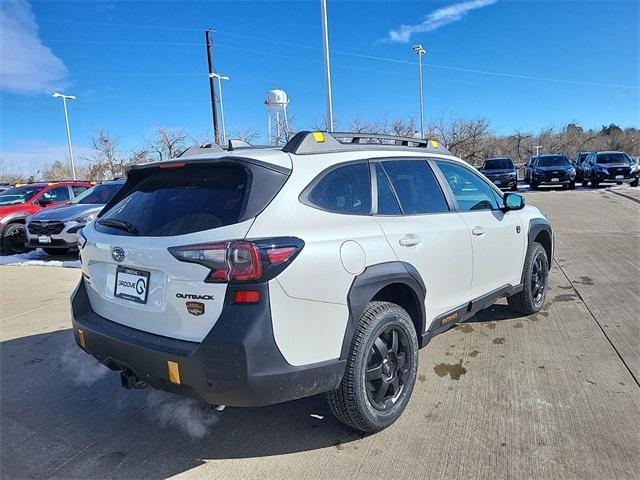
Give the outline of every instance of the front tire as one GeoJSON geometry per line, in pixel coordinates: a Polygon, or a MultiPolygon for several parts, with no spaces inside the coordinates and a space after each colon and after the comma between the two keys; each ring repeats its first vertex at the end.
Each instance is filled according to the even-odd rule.
{"type": "Polygon", "coordinates": [[[639,183],[639,178],[636,178],[634,181],[630,182],[630,186],[633,187],[638,187],[639,183]]]}
{"type": "Polygon", "coordinates": [[[18,223],[11,223],[5,227],[1,241],[1,253],[4,255],[12,255],[26,252],[27,248],[25,244],[25,225],[18,223]]]}
{"type": "Polygon", "coordinates": [[[359,321],[351,345],[344,376],[338,389],[326,394],[328,403],[333,413],[339,421],[355,429],[369,433],[380,431],[395,422],[403,412],[410,398],[416,380],[418,357],[418,342],[416,332],[410,316],[404,309],[394,303],[375,301],[368,304],[359,321]]]}
{"type": "Polygon", "coordinates": [[[549,265],[549,261],[546,251],[540,243],[534,242],[528,250],[524,265],[523,280],[523,290],[520,292],[507,298],[509,306],[514,310],[525,315],[530,315],[539,311],[543,305],[546,297],[548,281],[549,265]]]}

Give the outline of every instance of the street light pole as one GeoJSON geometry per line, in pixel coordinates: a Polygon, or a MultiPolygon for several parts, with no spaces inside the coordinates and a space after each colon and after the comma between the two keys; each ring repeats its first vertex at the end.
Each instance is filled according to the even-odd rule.
{"type": "Polygon", "coordinates": [[[536,157],[539,156],[539,150],[544,147],[539,145],[534,147],[536,150],[536,157]]]}
{"type": "Polygon", "coordinates": [[[426,54],[426,51],[421,44],[413,45],[413,51],[418,55],[419,79],[419,98],[420,106],[419,104],[420,116],[420,138],[424,140],[424,108],[423,91],[423,87],[422,56],[426,54]]]}
{"type": "Polygon", "coordinates": [[[218,85],[220,105],[221,120],[222,134],[222,142],[225,143],[227,138],[226,135],[225,120],[223,99],[222,88],[222,80],[228,80],[231,78],[228,76],[223,76],[218,74],[214,72],[210,75],[218,80],[218,85]]]}
{"type": "Polygon", "coordinates": [[[73,180],[76,180],[76,174],[72,146],[67,106],[66,99],[75,100],[77,96],[69,95],[65,95],[58,92],[54,92],[51,97],[58,98],[62,98],[64,110],[67,136],[69,155],[71,164],[73,180]]]}
{"type": "Polygon", "coordinates": [[[331,79],[328,36],[327,11],[326,0],[321,0],[321,12],[323,44],[323,51],[325,72],[326,94],[327,110],[326,114],[327,116],[326,123],[327,129],[329,132],[333,131],[333,119],[332,98],[331,79]]]}

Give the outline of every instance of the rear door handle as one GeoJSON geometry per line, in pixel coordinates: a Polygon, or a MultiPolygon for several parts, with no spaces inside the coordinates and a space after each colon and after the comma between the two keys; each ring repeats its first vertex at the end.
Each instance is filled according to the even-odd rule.
{"type": "Polygon", "coordinates": [[[409,234],[399,240],[399,244],[402,246],[407,247],[415,246],[421,243],[421,241],[420,237],[414,234],[409,234]]]}
{"type": "Polygon", "coordinates": [[[487,233],[487,231],[485,228],[478,226],[477,226],[472,229],[472,234],[476,236],[481,236],[487,233]]]}

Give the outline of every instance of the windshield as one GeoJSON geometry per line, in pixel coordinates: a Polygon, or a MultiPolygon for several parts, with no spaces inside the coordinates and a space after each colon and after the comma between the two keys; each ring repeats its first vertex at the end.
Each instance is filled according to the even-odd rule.
{"type": "Polygon", "coordinates": [[[117,182],[119,183],[109,183],[97,185],[83,192],[74,199],[71,203],[76,204],[104,204],[108,203],[118,190],[122,187],[123,183],[117,182]]]}
{"type": "Polygon", "coordinates": [[[38,192],[42,190],[42,186],[31,186],[27,185],[27,186],[16,187],[10,188],[0,193],[0,206],[12,205],[17,204],[21,204],[26,202],[35,196],[38,192]]]}
{"type": "Polygon", "coordinates": [[[538,167],[559,167],[569,165],[569,162],[567,158],[563,156],[549,156],[547,157],[540,157],[537,164],[538,167]]]}
{"type": "Polygon", "coordinates": [[[513,163],[512,163],[511,159],[507,158],[499,158],[495,159],[489,159],[485,161],[483,168],[488,170],[501,169],[513,169],[514,167],[513,163]]]}
{"type": "Polygon", "coordinates": [[[597,164],[612,164],[627,163],[631,163],[629,157],[624,153],[599,153],[597,156],[597,164]]]}
{"type": "Polygon", "coordinates": [[[583,153],[579,155],[577,162],[579,164],[583,162],[586,158],[588,155],[588,153],[583,153]]]}

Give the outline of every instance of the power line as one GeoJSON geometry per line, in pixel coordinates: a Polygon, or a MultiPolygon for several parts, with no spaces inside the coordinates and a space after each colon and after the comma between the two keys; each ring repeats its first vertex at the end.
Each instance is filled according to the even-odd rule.
{"type": "MultiPolygon", "coordinates": [[[[453,71],[464,73],[487,75],[496,77],[547,82],[586,86],[612,88],[623,88],[640,90],[640,86],[598,82],[589,82],[576,80],[547,77],[516,73],[494,71],[428,63],[423,63],[423,67],[453,71]]],[[[196,28],[153,25],[120,24],[101,22],[83,22],[71,20],[54,20],[49,19],[40,21],[53,23],[57,22],[127,28],[144,28],[183,31],[202,31],[196,28]]],[[[47,40],[47,42],[76,43],[97,43],[131,45],[201,46],[201,44],[186,42],[155,42],[121,41],[82,40],[78,41],[56,40],[47,40]]],[[[215,34],[224,35],[256,41],[267,42],[290,47],[320,51],[320,47],[301,44],[219,30],[213,30],[215,34]]],[[[410,65],[414,66],[415,62],[399,59],[339,50],[332,50],[332,54],[385,62],[410,65]]],[[[279,54],[271,54],[267,52],[251,49],[251,53],[288,58],[279,54]]],[[[225,48],[243,51],[240,47],[234,47],[224,44],[225,48]]],[[[304,62],[303,58],[287,57],[304,62]]],[[[224,46],[216,43],[216,47],[224,46]]]]}

